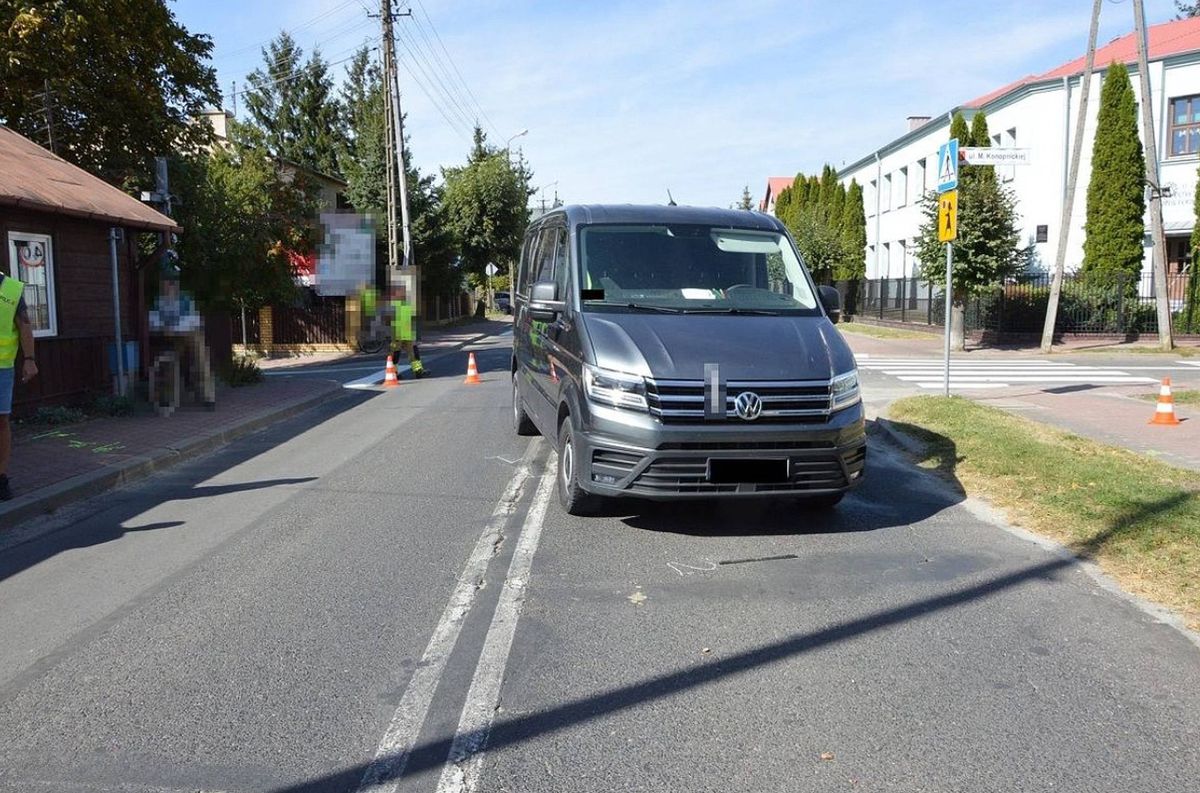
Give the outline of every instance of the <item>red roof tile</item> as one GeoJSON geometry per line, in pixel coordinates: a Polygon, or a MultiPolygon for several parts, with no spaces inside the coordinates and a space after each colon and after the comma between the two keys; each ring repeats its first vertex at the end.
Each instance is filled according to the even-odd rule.
{"type": "Polygon", "coordinates": [[[14,206],[53,213],[87,218],[126,227],[160,231],[180,230],[175,221],[80,168],[71,164],[6,127],[0,124],[0,172],[5,176],[0,181],[0,205],[14,206]]]}
{"type": "MultiPolygon", "coordinates": [[[[1178,54],[1200,50],[1200,17],[1165,22],[1150,26],[1147,31],[1149,60],[1154,61],[1178,54]]],[[[1082,74],[1086,57],[1082,56],[1040,75],[1030,75],[966,103],[963,107],[978,108],[1028,84],[1082,74]]],[[[1096,50],[1094,67],[1099,70],[1107,67],[1113,61],[1126,64],[1135,63],[1137,58],[1136,40],[1133,32],[1115,39],[1096,50]]]]}

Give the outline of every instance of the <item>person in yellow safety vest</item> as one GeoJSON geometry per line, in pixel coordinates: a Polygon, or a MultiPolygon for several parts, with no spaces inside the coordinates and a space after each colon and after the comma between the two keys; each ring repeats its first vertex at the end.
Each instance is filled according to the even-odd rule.
{"type": "Polygon", "coordinates": [[[407,298],[405,286],[401,284],[394,287],[391,294],[390,307],[392,316],[393,330],[392,349],[395,361],[402,350],[409,359],[414,378],[421,378],[427,376],[417,347],[414,323],[414,307],[407,298]]]}
{"type": "Polygon", "coordinates": [[[18,348],[21,352],[21,375],[23,384],[36,377],[38,371],[34,356],[34,336],[23,295],[25,285],[15,278],[0,273],[0,501],[11,500],[12,494],[7,473],[12,444],[10,418],[12,406],[18,348]]]}

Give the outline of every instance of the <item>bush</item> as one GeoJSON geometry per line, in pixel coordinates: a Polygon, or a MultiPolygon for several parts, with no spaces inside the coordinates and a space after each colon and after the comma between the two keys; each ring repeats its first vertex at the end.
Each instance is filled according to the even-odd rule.
{"type": "Polygon", "coordinates": [[[240,387],[259,383],[262,379],[262,374],[256,362],[252,359],[245,357],[235,357],[230,363],[224,366],[219,374],[221,380],[231,387],[240,387]]]}
{"type": "Polygon", "coordinates": [[[86,418],[86,414],[81,409],[63,406],[45,406],[39,408],[29,420],[30,424],[35,424],[55,426],[83,422],[86,418]]]}
{"type": "Polygon", "coordinates": [[[132,415],[134,411],[134,400],[128,396],[118,396],[102,394],[95,397],[91,404],[89,412],[95,415],[115,417],[132,415]]]}

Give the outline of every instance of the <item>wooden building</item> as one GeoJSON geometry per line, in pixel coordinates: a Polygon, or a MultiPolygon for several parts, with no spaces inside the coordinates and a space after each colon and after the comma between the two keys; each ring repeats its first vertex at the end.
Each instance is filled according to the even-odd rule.
{"type": "Polygon", "coordinates": [[[139,357],[144,357],[148,342],[147,299],[139,269],[137,235],[147,232],[161,234],[181,230],[171,219],[0,124],[0,271],[26,282],[25,298],[34,328],[39,375],[31,384],[15,386],[14,413],[28,413],[40,405],[69,403],[112,389],[109,351],[115,343],[113,272],[109,230],[121,229],[117,252],[123,342],[138,341],[139,357]]]}

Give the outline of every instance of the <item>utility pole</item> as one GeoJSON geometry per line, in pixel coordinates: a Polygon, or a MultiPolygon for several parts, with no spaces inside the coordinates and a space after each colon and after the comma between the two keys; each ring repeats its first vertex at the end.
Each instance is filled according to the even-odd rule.
{"type": "Polygon", "coordinates": [[[52,154],[57,154],[56,142],[54,133],[52,99],[50,85],[47,77],[44,81],[43,106],[48,136],[49,147],[52,154]]]}
{"type": "Polygon", "coordinates": [[[1166,261],[1166,245],[1161,202],[1162,196],[1151,96],[1151,87],[1148,69],[1147,37],[1142,0],[1133,0],[1134,17],[1140,87],[1140,104],[1142,115],[1144,144],[1146,157],[1146,177],[1150,190],[1150,216],[1153,242],[1152,259],[1152,268],[1157,310],[1160,346],[1163,351],[1171,351],[1174,347],[1167,284],[1166,261]]]}
{"type": "Polygon", "coordinates": [[[1054,331],[1060,299],[1076,189],[1086,121],[1089,96],[1094,66],[1096,43],[1102,0],[1094,0],[1084,71],[1081,80],[1080,102],[1077,115],[1066,187],[1060,224],[1054,271],[1048,303],[1041,345],[1042,353],[1051,353],[1054,331]]]}
{"type": "Polygon", "coordinates": [[[397,17],[411,16],[411,12],[393,13],[390,0],[381,0],[382,43],[381,57],[383,64],[388,190],[388,255],[389,281],[395,278],[394,271],[399,267],[407,267],[413,264],[405,168],[404,163],[402,117],[400,105],[399,84],[396,63],[393,23],[397,17]],[[399,214],[401,239],[397,239],[397,214],[399,214]]]}
{"type": "Polygon", "coordinates": [[[236,118],[237,113],[237,98],[236,79],[231,84],[232,114],[236,118]]]}

